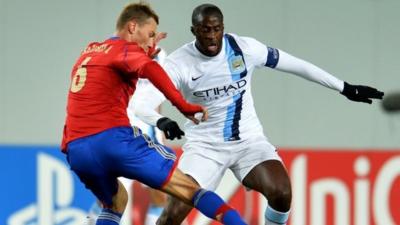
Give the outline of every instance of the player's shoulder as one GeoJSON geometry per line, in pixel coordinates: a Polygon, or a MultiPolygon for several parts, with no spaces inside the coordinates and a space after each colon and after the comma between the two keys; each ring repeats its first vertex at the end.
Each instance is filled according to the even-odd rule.
{"type": "Polygon", "coordinates": [[[242,48],[245,49],[249,48],[253,48],[255,44],[256,46],[262,43],[256,39],[252,37],[246,36],[242,36],[232,33],[227,33],[224,35],[228,38],[233,38],[238,45],[242,48]]]}
{"type": "Polygon", "coordinates": [[[137,43],[133,42],[129,42],[123,39],[116,37],[112,37],[104,41],[104,43],[110,46],[112,46],[111,50],[114,52],[136,52],[139,54],[146,54],[145,52],[137,43]]]}
{"type": "Polygon", "coordinates": [[[196,52],[193,48],[194,44],[194,42],[190,42],[183,45],[177,49],[167,56],[166,61],[171,63],[179,64],[190,63],[190,62],[195,60],[196,56],[196,52]]]}

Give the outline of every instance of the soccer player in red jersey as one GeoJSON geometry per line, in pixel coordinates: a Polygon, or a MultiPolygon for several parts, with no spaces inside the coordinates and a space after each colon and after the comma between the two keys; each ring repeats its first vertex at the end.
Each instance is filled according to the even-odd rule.
{"type": "Polygon", "coordinates": [[[71,76],[71,84],[68,96],[67,113],[61,149],[66,155],[71,168],[85,185],[102,203],[103,209],[97,220],[96,225],[115,225],[119,223],[127,202],[127,191],[116,178],[120,176],[137,180],[153,188],[159,189],[176,197],[200,210],[204,214],[225,224],[245,224],[235,210],[231,208],[217,195],[213,192],[202,189],[192,180],[176,168],[176,155],[171,149],[153,142],[137,128],[131,127],[126,111],[129,100],[135,90],[135,86],[138,78],[147,78],[167,97],[178,110],[195,123],[201,122],[194,117],[194,113],[203,113],[202,121],[207,119],[207,110],[200,106],[187,103],[176,89],[162,68],[149,57],[154,51],[158,21],[158,16],[149,6],[143,3],[134,3],[124,8],[118,19],[116,36],[102,42],[96,42],[89,44],[81,54],[73,68],[71,76]]]}

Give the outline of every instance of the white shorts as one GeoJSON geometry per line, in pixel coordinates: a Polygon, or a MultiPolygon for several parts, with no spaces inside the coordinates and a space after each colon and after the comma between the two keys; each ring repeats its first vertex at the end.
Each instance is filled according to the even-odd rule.
{"type": "Polygon", "coordinates": [[[246,140],[220,143],[211,143],[192,141],[185,143],[183,147],[183,153],[178,164],[178,168],[195,179],[199,184],[203,188],[214,191],[219,184],[227,169],[230,169],[238,180],[242,183],[243,180],[252,168],[265,161],[270,160],[277,160],[282,161],[275,148],[272,144],[270,144],[264,136],[258,136],[246,140]]]}

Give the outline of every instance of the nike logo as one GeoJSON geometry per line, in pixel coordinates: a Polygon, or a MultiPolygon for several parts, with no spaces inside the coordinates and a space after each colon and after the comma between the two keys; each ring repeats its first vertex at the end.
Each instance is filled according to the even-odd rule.
{"type": "Polygon", "coordinates": [[[192,81],[195,81],[202,77],[202,75],[195,77],[191,77],[192,81]]]}

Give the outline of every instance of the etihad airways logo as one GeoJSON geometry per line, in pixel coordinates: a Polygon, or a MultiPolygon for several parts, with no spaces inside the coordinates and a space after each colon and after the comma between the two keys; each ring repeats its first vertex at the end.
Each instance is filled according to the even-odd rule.
{"type": "Polygon", "coordinates": [[[228,85],[220,86],[208,89],[193,92],[194,97],[203,98],[203,100],[213,100],[218,99],[222,97],[228,96],[232,96],[240,93],[243,88],[247,85],[247,81],[244,79],[242,79],[228,85]]]}

